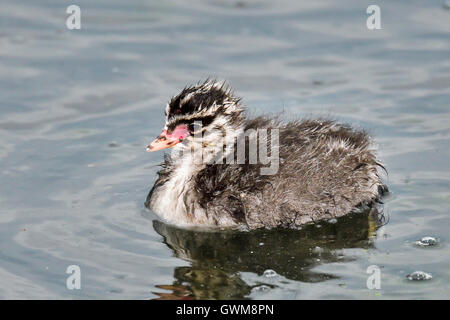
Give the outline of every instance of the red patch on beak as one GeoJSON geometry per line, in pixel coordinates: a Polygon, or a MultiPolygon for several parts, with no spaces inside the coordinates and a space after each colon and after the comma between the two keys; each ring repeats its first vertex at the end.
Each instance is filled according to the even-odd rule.
{"type": "Polygon", "coordinates": [[[172,132],[165,130],[163,130],[161,134],[147,147],[146,151],[151,152],[160,150],[172,147],[179,143],[189,135],[188,127],[183,124],[176,127],[172,132]]]}

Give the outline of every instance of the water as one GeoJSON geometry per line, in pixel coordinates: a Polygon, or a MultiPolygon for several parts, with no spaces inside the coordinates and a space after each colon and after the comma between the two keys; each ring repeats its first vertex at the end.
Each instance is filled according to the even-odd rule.
{"type": "Polygon", "coordinates": [[[333,2],[196,0],[192,1],[76,1],[82,12],[82,30],[68,30],[65,25],[67,2],[41,0],[26,3],[2,0],[0,10],[0,298],[76,299],[236,298],[253,299],[423,299],[450,298],[450,250],[448,234],[450,227],[450,12],[443,1],[380,1],[382,30],[369,31],[366,27],[368,1],[333,2]],[[285,230],[217,233],[178,229],[164,224],[142,205],[152,184],[163,153],[145,153],[145,147],[162,129],[164,103],[181,88],[209,76],[228,80],[253,114],[284,111],[287,116],[327,115],[366,128],[375,136],[389,175],[387,182],[392,192],[382,209],[389,222],[382,227],[369,212],[297,231],[285,230]],[[67,266],[78,265],[81,269],[81,290],[66,289],[67,266]],[[372,264],[380,267],[381,290],[368,290],[366,269],[372,264]],[[408,281],[406,276],[418,270],[434,275],[430,281],[408,281]],[[439,239],[439,246],[417,247],[415,241],[429,235],[439,239]],[[265,270],[274,270],[275,277],[264,277],[265,270]]]}

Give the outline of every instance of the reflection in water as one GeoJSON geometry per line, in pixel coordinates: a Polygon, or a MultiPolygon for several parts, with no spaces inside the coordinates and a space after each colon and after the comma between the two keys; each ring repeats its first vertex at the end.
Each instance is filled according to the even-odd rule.
{"type": "MultiPolygon", "coordinates": [[[[304,282],[317,282],[338,277],[331,274],[318,273],[310,270],[319,264],[340,261],[351,261],[352,257],[345,257],[340,250],[346,248],[373,248],[372,240],[378,226],[382,224],[383,216],[377,209],[373,208],[360,213],[353,213],[339,219],[334,223],[323,223],[319,225],[309,225],[300,230],[279,229],[269,230],[259,230],[248,232],[226,231],[208,231],[188,230],[165,224],[157,220],[153,223],[155,230],[164,237],[164,241],[174,252],[177,257],[192,262],[190,267],[176,267],[174,271],[175,280],[172,285],[158,285],[157,287],[171,292],[154,292],[161,299],[244,299],[255,286],[249,285],[241,279],[240,272],[251,272],[260,275],[269,269],[288,279],[304,282]]],[[[268,285],[273,287],[273,284],[258,283],[256,286],[268,285]]]]}

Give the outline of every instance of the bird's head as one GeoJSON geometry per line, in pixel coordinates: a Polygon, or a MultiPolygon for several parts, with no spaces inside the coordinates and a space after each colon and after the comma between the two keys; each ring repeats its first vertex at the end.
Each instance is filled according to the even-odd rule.
{"type": "Polygon", "coordinates": [[[227,134],[230,135],[241,127],[243,121],[242,108],[240,104],[240,99],[233,96],[230,88],[224,83],[207,80],[207,81],[185,88],[177,95],[173,97],[167,105],[165,111],[165,125],[161,134],[147,147],[147,151],[155,151],[173,147],[178,144],[188,146],[194,142],[200,142],[203,147],[215,144],[219,138],[226,139],[227,134]]]}

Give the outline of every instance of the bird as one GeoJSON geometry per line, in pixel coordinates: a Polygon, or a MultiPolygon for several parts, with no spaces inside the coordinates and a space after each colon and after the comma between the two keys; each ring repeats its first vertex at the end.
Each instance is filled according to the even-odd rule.
{"type": "Polygon", "coordinates": [[[165,124],[161,134],[145,149],[150,152],[171,148],[172,153],[165,153],[157,178],[146,199],[145,206],[151,210],[168,223],[184,227],[245,230],[281,228],[301,228],[305,225],[338,218],[350,213],[377,205],[388,189],[382,180],[380,170],[386,170],[377,157],[375,143],[366,131],[325,117],[295,119],[284,122],[279,115],[263,115],[248,117],[241,98],[235,95],[233,90],[226,82],[208,79],[186,87],[170,99],[165,108],[165,124]]]}

